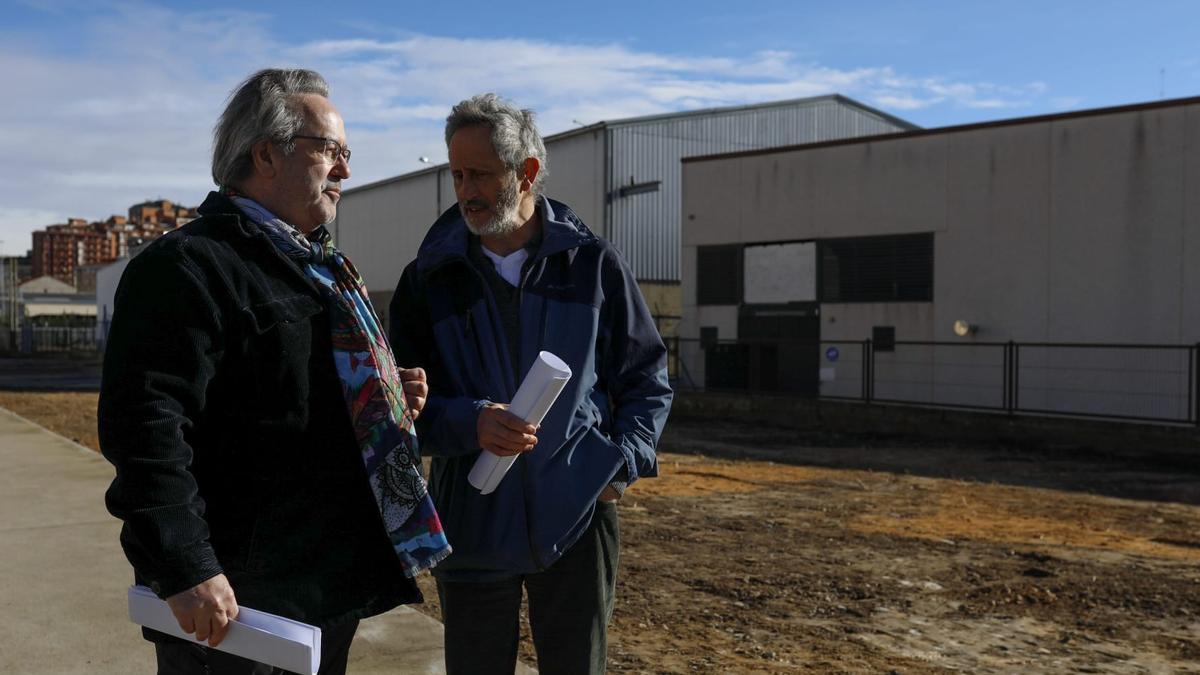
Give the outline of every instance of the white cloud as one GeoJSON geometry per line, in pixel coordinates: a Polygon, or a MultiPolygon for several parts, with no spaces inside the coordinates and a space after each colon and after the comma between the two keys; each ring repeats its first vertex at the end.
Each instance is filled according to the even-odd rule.
{"type": "Polygon", "coordinates": [[[148,197],[162,196],[190,206],[201,202],[207,189],[211,129],[230,90],[254,69],[270,66],[301,66],[319,69],[331,83],[333,98],[344,114],[354,158],[352,186],[421,168],[418,156],[445,161],[440,125],[453,102],[482,91],[495,91],[537,111],[543,132],[548,134],[599,121],[688,109],[839,93],[900,113],[940,106],[979,109],[1019,108],[1048,95],[1048,86],[1038,82],[1012,87],[900,73],[888,66],[840,69],[798,58],[793,52],[775,50],[730,57],[685,56],[634,49],[621,44],[582,44],[511,38],[479,39],[413,34],[388,39],[364,27],[361,38],[288,44],[278,17],[239,11],[178,12],[153,3],[120,3],[101,8],[69,0],[26,0],[26,4],[61,14],[83,15],[86,42],[70,55],[39,52],[36,41],[0,30],[0,87],[21,104],[0,107],[0,127],[9,155],[22,158],[22,167],[0,183],[0,253],[21,253],[28,244],[28,231],[73,216],[102,219],[148,197]]]}
{"type": "Polygon", "coordinates": [[[57,211],[45,209],[17,208],[0,207],[0,255],[15,255],[22,254],[32,246],[32,240],[31,233],[46,223],[54,222],[58,215],[57,211]]]}
{"type": "Polygon", "coordinates": [[[897,93],[881,93],[875,95],[872,100],[877,105],[884,108],[889,108],[903,111],[924,109],[942,102],[944,99],[939,97],[929,98],[923,98],[912,95],[897,93]]]}

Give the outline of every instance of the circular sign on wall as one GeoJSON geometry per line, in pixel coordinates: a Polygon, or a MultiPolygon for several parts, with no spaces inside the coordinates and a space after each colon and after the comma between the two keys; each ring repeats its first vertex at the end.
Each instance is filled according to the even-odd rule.
{"type": "Polygon", "coordinates": [[[840,353],[838,347],[829,347],[825,353],[826,359],[831,362],[835,362],[838,360],[840,353]]]}

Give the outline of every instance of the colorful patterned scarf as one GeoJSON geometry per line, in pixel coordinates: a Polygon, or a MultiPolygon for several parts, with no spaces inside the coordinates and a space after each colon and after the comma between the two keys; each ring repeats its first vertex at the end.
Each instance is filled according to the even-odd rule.
{"type": "Polygon", "coordinates": [[[232,195],[233,200],[249,218],[259,224],[278,250],[302,268],[321,290],[331,315],[333,356],[357,440],[373,492],[389,537],[407,576],[411,577],[443,560],[452,552],[420,471],[416,432],[406,404],[396,365],[359,273],[347,258],[332,245],[330,233],[322,226],[309,239],[250,199],[232,195]]]}

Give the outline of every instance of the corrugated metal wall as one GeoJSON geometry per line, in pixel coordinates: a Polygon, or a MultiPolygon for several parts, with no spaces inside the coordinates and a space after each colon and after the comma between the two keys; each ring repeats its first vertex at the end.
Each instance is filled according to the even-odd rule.
{"type": "Polygon", "coordinates": [[[413,259],[427,231],[438,215],[436,173],[427,171],[410,177],[405,180],[387,182],[364,190],[346,191],[339,204],[337,219],[333,227],[336,244],[354,263],[362,275],[367,286],[373,292],[390,291],[394,289],[405,266],[413,259]]]}
{"type": "Polygon", "coordinates": [[[547,154],[548,178],[543,189],[547,196],[567,204],[593,232],[604,236],[604,209],[605,159],[603,149],[603,139],[606,129],[600,128],[588,132],[573,134],[547,142],[547,154]]]}
{"type": "Polygon", "coordinates": [[[832,99],[775,107],[766,107],[614,125],[609,130],[609,238],[625,256],[640,280],[675,281],[680,280],[681,184],[680,160],[686,157],[824,141],[904,130],[893,122],[832,99]],[[618,190],[623,186],[661,180],[659,191],[620,196],[618,190]]]}

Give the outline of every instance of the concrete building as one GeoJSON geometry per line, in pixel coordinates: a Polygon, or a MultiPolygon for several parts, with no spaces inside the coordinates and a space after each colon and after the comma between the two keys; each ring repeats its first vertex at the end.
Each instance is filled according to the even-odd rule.
{"type": "MultiPolygon", "coordinates": [[[[686,156],[880,134],[916,128],[909,123],[837,95],[735,107],[710,109],[601,122],[546,137],[549,173],[545,193],[572,206],[591,229],[612,241],[627,257],[655,315],[667,319],[679,316],[680,190],[680,159],[686,156]]],[[[337,242],[362,272],[376,308],[384,312],[403,268],[413,259],[430,224],[456,200],[447,165],[441,165],[344,191],[334,231],[337,242]]],[[[660,329],[670,333],[675,328],[660,321],[660,329]]]]}
{"type": "Polygon", "coordinates": [[[21,310],[18,300],[19,283],[21,279],[20,270],[23,258],[14,256],[0,256],[0,351],[9,351],[17,348],[17,334],[20,324],[21,310]]]}
{"type": "Polygon", "coordinates": [[[160,198],[155,200],[151,200],[130,206],[128,213],[128,222],[135,225],[142,225],[155,224],[171,229],[182,226],[199,216],[195,207],[187,207],[176,204],[169,200],[160,198]]]}
{"type": "Polygon", "coordinates": [[[21,323],[45,321],[55,317],[61,319],[70,318],[83,321],[89,321],[96,316],[95,295],[86,293],[78,293],[74,287],[49,276],[42,276],[18,285],[17,302],[22,309],[23,319],[21,323]]]}
{"type": "Polygon", "coordinates": [[[77,266],[74,271],[74,283],[72,284],[78,292],[85,293],[94,293],[96,288],[96,276],[99,270],[111,263],[95,263],[93,264],[77,266]]]}
{"type": "Polygon", "coordinates": [[[682,337],[696,340],[683,350],[684,370],[696,383],[721,384],[737,374],[716,356],[722,350],[766,387],[858,397],[866,368],[874,367],[875,397],[993,407],[1018,395],[1021,406],[1044,411],[1078,411],[1111,416],[1194,418],[1196,349],[1063,347],[1063,343],[1195,345],[1200,338],[1200,212],[1200,97],[1138,105],[687,159],[683,160],[682,337]],[[859,347],[835,341],[870,339],[886,345],[891,341],[949,342],[878,352],[873,366],[858,356],[859,347]],[[751,341],[819,341],[816,345],[757,349],[751,341]],[[1025,343],[1016,362],[1003,343],[1025,343]]]}
{"type": "Polygon", "coordinates": [[[95,298],[96,332],[95,337],[97,344],[103,345],[108,333],[114,311],[116,291],[121,277],[132,258],[144,249],[144,245],[133,248],[129,255],[121,258],[98,270],[95,276],[95,298]]]}
{"type": "Polygon", "coordinates": [[[48,275],[67,283],[78,283],[76,272],[81,267],[107,263],[127,255],[130,248],[150,240],[195,218],[197,214],[194,208],[178,206],[167,200],[156,200],[135,205],[129,208],[129,217],[114,215],[104,221],[90,222],[81,218],[70,218],[67,223],[51,225],[32,233],[33,245],[31,256],[34,277],[48,275]]]}

